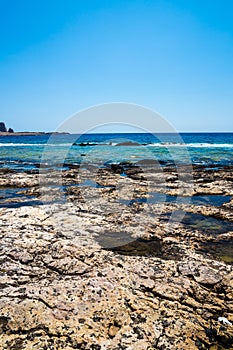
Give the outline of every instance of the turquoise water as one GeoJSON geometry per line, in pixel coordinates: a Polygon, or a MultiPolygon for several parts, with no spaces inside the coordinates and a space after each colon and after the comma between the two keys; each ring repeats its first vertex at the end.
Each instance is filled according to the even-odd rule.
{"type": "Polygon", "coordinates": [[[135,162],[144,159],[154,159],[160,162],[175,162],[207,165],[233,165],[233,133],[181,133],[180,135],[170,134],[139,134],[99,134],[71,135],[53,135],[50,139],[50,135],[28,136],[5,136],[0,137],[0,167],[22,170],[35,168],[39,166],[41,162],[49,166],[62,166],[65,164],[71,164],[90,163],[102,165],[107,163],[126,162],[135,162]],[[131,146],[130,142],[135,142],[131,146]]]}

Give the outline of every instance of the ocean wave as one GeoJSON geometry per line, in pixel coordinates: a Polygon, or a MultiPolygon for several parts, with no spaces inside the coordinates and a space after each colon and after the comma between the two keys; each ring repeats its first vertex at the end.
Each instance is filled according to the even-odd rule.
{"type": "Polygon", "coordinates": [[[0,147],[34,147],[43,146],[56,147],[60,147],[69,146],[69,147],[73,144],[69,143],[64,143],[60,144],[60,143],[55,144],[43,143],[0,143],[0,147]]]}
{"type": "Polygon", "coordinates": [[[178,143],[174,142],[148,143],[143,143],[133,144],[133,141],[131,146],[130,141],[129,144],[120,144],[115,142],[107,143],[101,143],[83,142],[81,143],[76,143],[72,145],[77,146],[116,146],[120,145],[124,147],[129,147],[127,146],[134,147],[139,147],[143,146],[152,147],[161,147],[159,148],[166,147],[180,147],[201,148],[233,148],[233,143],[227,143],[223,144],[215,143],[178,143]]]}
{"type": "MultiPolygon", "coordinates": [[[[179,147],[200,148],[233,148],[233,143],[227,143],[223,144],[217,143],[178,143],[170,142],[164,143],[150,143],[146,144],[146,143],[136,145],[132,145],[135,147],[139,147],[143,146],[150,147],[179,147]]],[[[72,143],[56,143],[52,144],[48,143],[0,143],[0,147],[71,147],[72,143]]],[[[118,144],[114,142],[112,143],[98,143],[86,142],[88,143],[75,144],[72,145],[74,146],[81,146],[79,147],[86,146],[115,146],[118,144]]],[[[123,146],[127,148],[127,145],[123,146]]]]}
{"type": "Polygon", "coordinates": [[[182,147],[199,148],[233,148],[233,144],[221,144],[199,143],[156,143],[152,144],[148,144],[147,146],[152,147],[182,147]]]}

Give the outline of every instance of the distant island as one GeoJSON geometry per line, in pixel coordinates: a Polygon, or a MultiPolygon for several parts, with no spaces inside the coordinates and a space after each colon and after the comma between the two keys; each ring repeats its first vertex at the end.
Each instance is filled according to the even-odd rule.
{"type": "Polygon", "coordinates": [[[13,132],[15,131],[11,128],[7,128],[4,122],[0,122],[0,136],[29,136],[42,135],[59,134],[70,134],[67,132],[29,132],[25,131],[21,132],[13,132]]]}

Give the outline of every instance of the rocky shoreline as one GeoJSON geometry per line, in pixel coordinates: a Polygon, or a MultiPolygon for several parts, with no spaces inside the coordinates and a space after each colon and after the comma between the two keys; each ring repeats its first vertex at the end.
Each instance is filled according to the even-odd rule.
{"type": "Polygon", "coordinates": [[[0,178],[1,264],[1,290],[0,339],[1,349],[125,349],[129,350],[170,349],[233,349],[233,247],[232,243],[233,231],[233,167],[194,167],[192,176],[184,170],[180,177],[173,165],[165,165],[161,171],[147,160],[141,164],[114,164],[100,168],[87,164],[71,167],[61,172],[55,169],[45,170],[40,175],[37,171],[17,172],[2,169],[0,178]]]}

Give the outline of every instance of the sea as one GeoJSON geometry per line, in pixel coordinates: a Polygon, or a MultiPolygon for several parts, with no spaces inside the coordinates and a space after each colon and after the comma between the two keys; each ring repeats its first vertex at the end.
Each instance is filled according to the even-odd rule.
{"type": "Polygon", "coordinates": [[[133,163],[145,159],[155,159],[162,164],[177,163],[189,163],[194,165],[213,166],[219,167],[224,166],[233,165],[233,133],[186,133],[174,134],[130,133],[104,133],[100,134],[84,134],[80,135],[68,134],[43,134],[30,136],[30,135],[21,136],[17,135],[5,136],[0,136],[0,168],[5,168],[17,171],[26,171],[39,168],[42,164],[45,167],[64,168],[74,164],[88,163],[103,166],[110,163],[115,163],[126,162],[133,163]]]}

